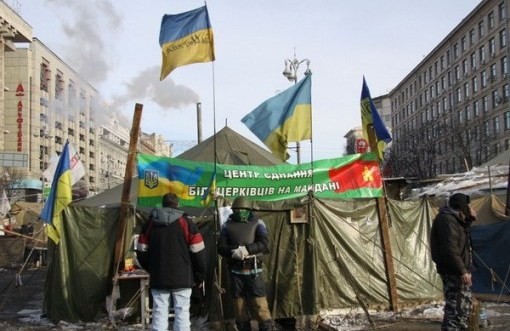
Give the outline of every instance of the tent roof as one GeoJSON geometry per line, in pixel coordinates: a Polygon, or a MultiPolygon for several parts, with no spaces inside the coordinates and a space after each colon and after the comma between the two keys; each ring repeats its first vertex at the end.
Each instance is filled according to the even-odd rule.
{"type": "Polygon", "coordinates": [[[204,141],[179,155],[175,158],[206,162],[214,162],[215,143],[216,145],[217,164],[241,165],[256,165],[261,166],[281,164],[284,163],[269,151],[263,148],[244,137],[227,126],[226,126],[218,132],[204,141]]]}
{"type": "MultiPolygon", "coordinates": [[[[284,162],[277,158],[270,152],[264,149],[236,132],[227,126],[216,133],[216,151],[218,164],[238,165],[257,165],[262,166],[280,164],[284,162]]],[[[108,190],[80,201],[73,202],[74,205],[83,206],[97,206],[116,205],[120,204],[123,187],[123,183],[108,190]]],[[[187,160],[205,162],[214,162],[214,135],[206,140],[177,156],[176,158],[187,160]]],[[[129,201],[135,203],[137,199],[138,183],[138,177],[133,177],[131,185],[129,201]]]]}

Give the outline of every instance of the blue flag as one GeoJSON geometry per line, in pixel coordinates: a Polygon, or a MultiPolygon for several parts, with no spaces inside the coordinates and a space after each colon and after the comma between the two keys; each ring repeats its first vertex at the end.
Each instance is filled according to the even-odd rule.
{"type": "Polygon", "coordinates": [[[288,142],[295,142],[307,139],[311,139],[312,135],[311,116],[311,75],[309,75],[288,89],[265,101],[241,120],[276,156],[285,161],[289,156],[287,153],[288,142]]]}

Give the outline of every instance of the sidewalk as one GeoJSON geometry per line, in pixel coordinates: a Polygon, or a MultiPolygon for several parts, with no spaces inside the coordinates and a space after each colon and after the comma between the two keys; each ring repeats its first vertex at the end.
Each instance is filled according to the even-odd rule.
{"type": "MultiPolygon", "coordinates": [[[[62,322],[56,325],[41,317],[44,297],[44,285],[46,269],[42,268],[33,268],[25,270],[17,280],[21,280],[21,286],[16,286],[16,275],[19,269],[0,269],[0,330],[7,331],[21,330],[26,331],[69,330],[95,331],[113,328],[106,318],[92,323],[81,323],[73,324],[62,322]]],[[[396,314],[389,312],[372,313],[371,317],[377,330],[406,331],[420,331],[439,330],[443,306],[439,303],[418,307],[411,312],[403,312],[396,314]]],[[[373,330],[368,323],[364,314],[352,312],[348,315],[330,315],[323,319],[320,330],[335,331],[333,330],[354,331],[373,330]]],[[[496,331],[510,330],[510,305],[504,303],[500,304],[485,302],[488,318],[491,324],[487,330],[496,331]]],[[[124,331],[141,330],[141,324],[128,325],[119,321],[115,330],[124,331]]],[[[253,323],[253,330],[256,330],[256,323],[253,323]]],[[[287,325],[286,330],[290,330],[287,325]]]]}

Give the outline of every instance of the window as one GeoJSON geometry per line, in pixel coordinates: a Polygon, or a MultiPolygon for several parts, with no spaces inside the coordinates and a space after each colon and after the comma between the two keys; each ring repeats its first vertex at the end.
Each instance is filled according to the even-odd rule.
{"type": "Polygon", "coordinates": [[[505,102],[509,101],[510,95],[510,89],[508,84],[505,84],[503,87],[503,102],[505,102]]]}
{"type": "Polygon", "coordinates": [[[492,108],[494,109],[495,108],[499,105],[500,101],[501,101],[498,95],[498,91],[497,90],[493,90],[491,93],[492,108]]]}
{"type": "Polygon", "coordinates": [[[464,85],[464,95],[466,99],[469,99],[470,95],[470,91],[469,82],[466,82],[464,85]]]}
{"type": "Polygon", "coordinates": [[[459,52],[458,43],[455,43],[453,47],[454,59],[458,58],[459,54],[459,52]]]}
{"type": "Polygon", "coordinates": [[[489,29],[493,29],[495,25],[494,18],[494,12],[492,11],[490,12],[489,13],[487,18],[488,20],[488,27],[489,29]]]}
{"type": "Polygon", "coordinates": [[[482,108],[483,112],[487,112],[488,110],[488,98],[489,97],[486,96],[482,97],[482,108]]]}
{"type": "Polygon", "coordinates": [[[461,48],[462,52],[465,52],[467,48],[466,38],[464,35],[461,39],[461,48]]]}
{"type": "Polygon", "coordinates": [[[478,91],[477,77],[475,75],[472,79],[472,86],[473,94],[477,93],[478,91]]]}
{"type": "Polygon", "coordinates": [[[469,40],[471,47],[475,42],[475,30],[473,27],[469,32],[469,40]]]}
{"type": "Polygon", "coordinates": [[[455,70],[455,78],[457,82],[460,78],[460,67],[457,65],[454,70],[455,70]]]}
{"type": "Polygon", "coordinates": [[[484,22],[483,20],[478,23],[478,29],[479,39],[482,39],[483,38],[485,34],[484,27],[484,22]]]}
{"type": "Polygon", "coordinates": [[[467,76],[468,70],[468,60],[466,59],[465,58],[462,62],[462,69],[464,76],[467,76]]]}
{"type": "Polygon", "coordinates": [[[496,63],[495,63],[490,66],[490,78],[491,82],[495,81],[497,76],[497,74],[496,63]]]}
{"type": "Polygon", "coordinates": [[[480,111],[479,102],[477,99],[474,103],[473,101],[473,114],[476,118],[477,117],[480,115],[480,111]]]}
{"type": "Polygon", "coordinates": [[[481,64],[484,64],[486,59],[485,56],[485,47],[483,44],[479,49],[479,59],[481,64]]]}
{"type": "Polygon", "coordinates": [[[486,70],[483,70],[481,73],[481,87],[483,88],[487,86],[487,74],[486,70]]]}
{"type": "Polygon", "coordinates": [[[456,90],[456,101],[459,102],[460,102],[462,97],[461,90],[462,89],[458,88],[456,90]]]}
{"type": "Polygon", "coordinates": [[[499,36],[500,48],[502,48],[506,47],[506,42],[507,44],[506,37],[506,29],[502,29],[499,33],[499,36]]]}
{"type": "Polygon", "coordinates": [[[510,111],[508,111],[504,113],[504,129],[506,130],[510,130],[510,111]]]}
{"type": "Polygon", "coordinates": [[[468,104],[465,108],[464,113],[465,111],[465,118],[468,123],[471,119],[471,114],[469,105],[468,104]]]}
{"type": "Polygon", "coordinates": [[[505,56],[500,60],[501,68],[501,73],[506,76],[508,75],[508,64],[507,57],[505,56]]]}
{"type": "Polygon", "coordinates": [[[489,41],[489,53],[491,57],[494,57],[496,52],[495,38],[491,38],[489,41]]]}
{"type": "Polygon", "coordinates": [[[445,68],[445,57],[443,54],[440,58],[440,64],[441,70],[444,70],[445,68]]]}
{"type": "Polygon", "coordinates": [[[477,65],[476,56],[476,52],[472,52],[474,53],[471,53],[470,57],[471,65],[472,70],[476,70],[476,63],[477,65]]]}
{"type": "Polygon", "coordinates": [[[505,2],[503,1],[499,4],[498,9],[499,21],[502,22],[506,19],[506,11],[505,2]]]}
{"type": "Polygon", "coordinates": [[[499,121],[499,116],[497,116],[493,118],[493,134],[496,135],[498,134],[500,130],[499,121]]]}

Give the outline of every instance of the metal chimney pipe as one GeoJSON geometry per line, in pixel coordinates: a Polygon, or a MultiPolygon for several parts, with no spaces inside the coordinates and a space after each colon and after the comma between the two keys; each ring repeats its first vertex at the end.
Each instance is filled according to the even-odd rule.
{"type": "Polygon", "coordinates": [[[201,108],[201,104],[199,101],[196,105],[197,115],[197,126],[198,142],[196,143],[200,144],[202,141],[202,125],[201,108]]]}

